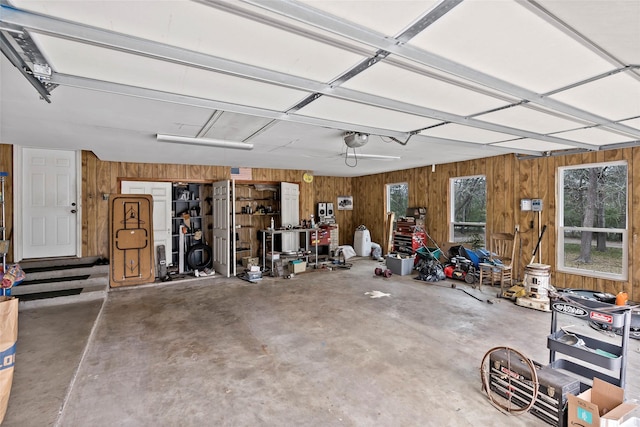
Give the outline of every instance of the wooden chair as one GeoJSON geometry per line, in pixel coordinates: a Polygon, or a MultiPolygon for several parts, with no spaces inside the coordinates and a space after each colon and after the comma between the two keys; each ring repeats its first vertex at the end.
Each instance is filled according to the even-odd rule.
{"type": "Polygon", "coordinates": [[[515,256],[517,235],[517,231],[515,234],[507,233],[491,233],[487,247],[490,253],[489,262],[479,263],[480,275],[479,285],[488,284],[492,286],[496,283],[500,283],[501,293],[513,285],[513,263],[515,256]]]}

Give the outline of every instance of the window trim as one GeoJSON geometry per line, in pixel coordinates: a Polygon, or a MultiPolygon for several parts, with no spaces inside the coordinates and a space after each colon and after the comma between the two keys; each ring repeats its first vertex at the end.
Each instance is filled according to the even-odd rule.
{"type": "Polygon", "coordinates": [[[625,160],[618,161],[589,163],[577,165],[559,166],[556,172],[556,207],[557,238],[556,255],[556,271],[559,272],[588,277],[604,279],[615,281],[627,281],[629,277],[629,243],[628,239],[629,231],[629,191],[630,187],[629,182],[629,163],[625,160]],[[586,169],[606,166],[625,166],[627,183],[625,198],[626,207],[625,222],[625,228],[606,228],[590,227],[564,226],[564,171],[578,169],[586,169]],[[618,274],[564,266],[564,253],[565,231],[583,231],[618,233],[622,235],[622,273],[618,274]]]}
{"type": "MultiPolygon", "coordinates": [[[[409,182],[403,181],[404,182],[385,183],[385,203],[386,213],[391,212],[390,207],[391,209],[390,202],[390,190],[391,186],[406,185],[407,191],[407,206],[408,208],[409,194],[409,182]]],[[[396,224],[398,220],[397,214],[394,219],[394,230],[396,224]]],[[[405,212],[403,215],[407,214],[405,212]]]]}
{"type": "Polygon", "coordinates": [[[459,222],[455,221],[455,181],[458,180],[478,178],[484,178],[485,182],[485,194],[487,189],[487,177],[483,174],[452,177],[449,180],[449,197],[450,201],[449,206],[449,242],[455,242],[455,225],[474,226],[482,226],[484,229],[484,241],[486,242],[487,225],[486,216],[486,199],[485,202],[485,222],[459,222]]]}

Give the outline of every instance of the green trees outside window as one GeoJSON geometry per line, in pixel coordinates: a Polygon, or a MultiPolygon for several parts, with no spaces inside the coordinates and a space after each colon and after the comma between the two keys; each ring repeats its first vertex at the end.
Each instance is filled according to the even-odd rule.
{"type": "Polygon", "coordinates": [[[558,190],[559,199],[558,219],[559,229],[558,266],[561,270],[599,277],[627,279],[627,180],[627,162],[612,162],[606,163],[565,167],[559,169],[558,190]]]}

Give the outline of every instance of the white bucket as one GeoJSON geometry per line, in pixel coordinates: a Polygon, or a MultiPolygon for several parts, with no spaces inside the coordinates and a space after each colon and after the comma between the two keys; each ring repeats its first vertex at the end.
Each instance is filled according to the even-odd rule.
{"type": "Polygon", "coordinates": [[[550,266],[548,265],[533,263],[525,267],[524,282],[526,294],[528,297],[538,299],[543,299],[548,297],[548,291],[550,283],[550,266]]]}

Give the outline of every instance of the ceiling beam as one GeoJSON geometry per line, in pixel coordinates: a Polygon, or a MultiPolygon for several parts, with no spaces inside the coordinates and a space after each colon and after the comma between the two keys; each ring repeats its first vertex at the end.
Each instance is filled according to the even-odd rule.
{"type": "MultiPolygon", "coordinates": [[[[184,105],[212,110],[218,110],[291,122],[336,129],[340,129],[385,137],[393,137],[399,139],[407,139],[411,134],[379,128],[359,125],[293,114],[287,114],[277,111],[223,102],[180,94],[166,92],[139,87],[62,74],[54,73],[52,77],[52,82],[60,85],[146,99],[184,105]]],[[[413,140],[442,144],[458,147],[485,147],[494,155],[513,153],[533,155],[541,155],[540,150],[513,149],[466,141],[459,141],[422,135],[414,135],[413,140]]]]}
{"type": "Polygon", "coordinates": [[[51,103],[50,97],[50,93],[42,82],[35,77],[34,78],[33,72],[21,57],[19,53],[16,51],[7,38],[4,33],[0,32],[0,49],[5,56],[21,73],[47,103],[51,103]]]}
{"type": "Polygon", "coordinates": [[[333,33],[389,52],[413,61],[457,76],[530,102],[612,129],[640,138],[640,130],[618,123],[597,115],[561,102],[479,71],[410,45],[400,43],[394,39],[351,22],[346,21],[302,3],[290,0],[239,0],[243,2],[333,33]]]}
{"type": "MultiPolygon", "coordinates": [[[[341,99],[394,110],[400,112],[516,136],[593,150],[598,150],[598,144],[591,144],[540,134],[428,108],[348,89],[258,67],[161,43],[61,20],[16,9],[3,7],[2,21],[48,35],[131,53],[156,59],[219,72],[263,82],[313,93],[310,103],[321,94],[341,99]]],[[[354,124],[342,123],[350,130],[356,131],[354,124]]],[[[287,113],[281,112],[281,118],[287,113]]]]}

